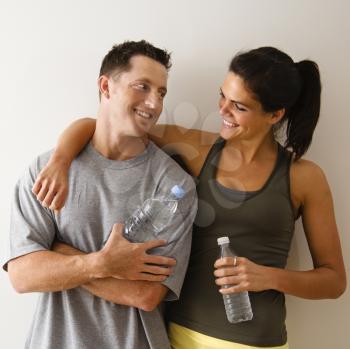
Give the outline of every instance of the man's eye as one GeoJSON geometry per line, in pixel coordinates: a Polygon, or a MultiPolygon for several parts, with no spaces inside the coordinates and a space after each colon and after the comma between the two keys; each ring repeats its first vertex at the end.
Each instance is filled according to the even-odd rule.
{"type": "Polygon", "coordinates": [[[147,85],[143,84],[139,84],[135,85],[136,88],[140,90],[146,90],[147,89],[147,85]]]}

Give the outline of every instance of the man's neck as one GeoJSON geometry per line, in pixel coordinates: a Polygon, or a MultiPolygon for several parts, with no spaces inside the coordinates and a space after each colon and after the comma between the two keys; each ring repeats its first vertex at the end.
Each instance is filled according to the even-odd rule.
{"type": "Polygon", "coordinates": [[[143,138],[137,137],[133,137],[122,134],[115,126],[109,125],[108,120],[103,118],[97,117],[96,130],[94,134],[92,139],[92,143],[94,147],[100,154],[109,159],[114,160],[127,160],[135,157],[143,153],[147,146],[149,142],[147,135],[143,138]]]}

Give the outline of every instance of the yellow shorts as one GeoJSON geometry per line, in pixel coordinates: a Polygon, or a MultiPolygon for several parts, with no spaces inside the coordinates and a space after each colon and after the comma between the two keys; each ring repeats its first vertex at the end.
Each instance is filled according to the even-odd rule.
{"type": "MultiPolygon", "coordinates": [[[[219,339],[205,335],[174,323],[169,323],[168,334],[170,341],[172,349],[263,349],[260,347],[250,346],[219,339]]],[[[264,347],[264,349],[288,349],[288,344],[282,346],[268,347],[264,347]]]]}

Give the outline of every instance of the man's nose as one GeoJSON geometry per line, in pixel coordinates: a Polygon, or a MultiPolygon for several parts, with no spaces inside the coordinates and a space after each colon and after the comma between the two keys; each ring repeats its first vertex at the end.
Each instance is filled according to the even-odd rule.
{"type": "Polygon", "coordinates": [[[154,93],[149,93],[145,101],[145,105],[149,108],[152,109],[156,109],[160,102],[160,100],[158,94],[154,93]]]}

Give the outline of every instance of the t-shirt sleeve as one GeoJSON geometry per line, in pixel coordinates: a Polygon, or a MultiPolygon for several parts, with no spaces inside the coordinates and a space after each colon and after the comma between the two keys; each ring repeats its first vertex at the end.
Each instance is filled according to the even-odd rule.
{"type": "Polygon", "coordinates": [[[38,171],[37,170],[36,161],[25,171],[24,175],[20,178],[15,187],[12,204],[10,226],[9,247],[7,256],[3,265],[3,269],[7,271],[8,262],[13,259],[33,252],[50,249],[55,236],[55,226],[53,214],[51,211],[43,207],[32,192],[32,187],[38,171]]]}
{"type": "Polygon", "coordinates": [[[166,232],[167,238],[163,234],[161,238],[167,240],[167,245],[151,250],[150,253],[175,258],[177,262],[173,268],[173,272],[162,284],[167,287],[169,291],[163,301],[169,301],[178,300],[187,268],[190,254],[192,238],[192,228],[197,210],[197,196],[194,182],[191,181],[190,187],[183,198],[179,200],[177,210],[174,215],[170,218],[168,225],[164,229],[166,232]]]}

